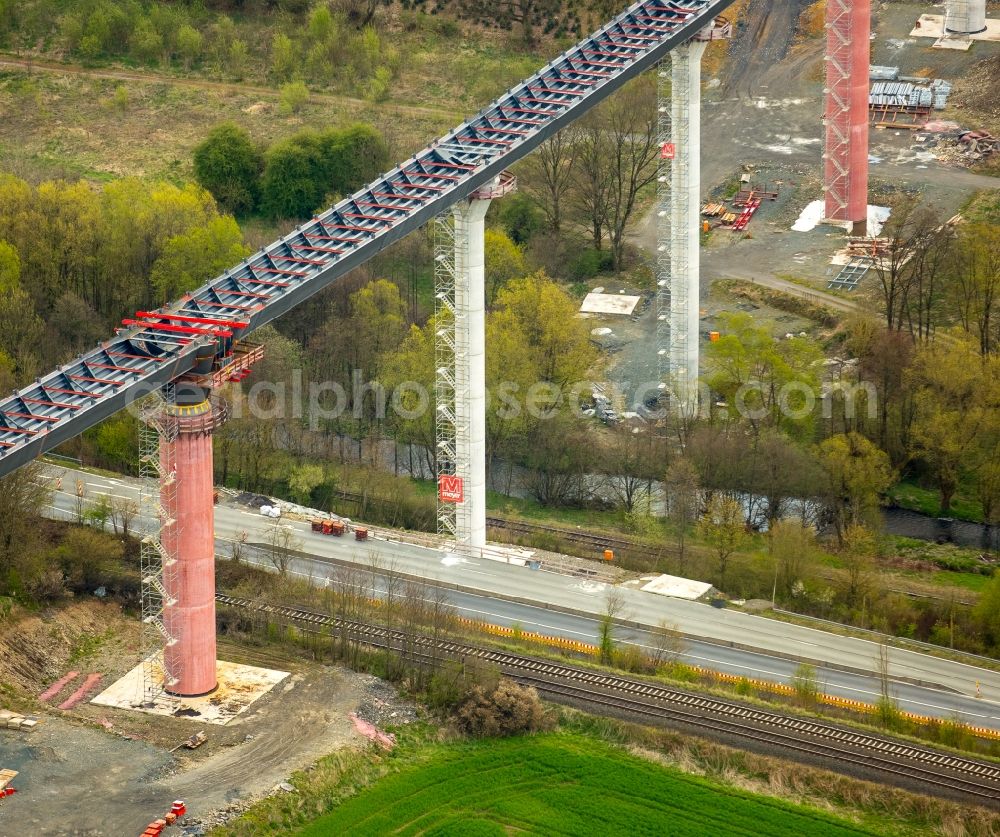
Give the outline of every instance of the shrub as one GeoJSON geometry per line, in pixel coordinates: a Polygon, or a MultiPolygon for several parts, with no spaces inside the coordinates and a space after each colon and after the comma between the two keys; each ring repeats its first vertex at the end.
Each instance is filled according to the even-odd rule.
{"type": "Polygon", "coordinates": [[[544,711],[537,693],[533,688],[521,686],[509,680],[501,680],[494,690],[486,691],[481,685],[474,685],[465,701],[459,707],[455,716],[457,726],[467,734],[479,737],[492,737],[507,736],[541,729],[544,718],[544,711]]]}
{"type": "Polygon", "coordinates": [[[602,261],[601,253],[593,248],[587,248],[580,251],[570,263],[568,269],[568,278],[574,281],[588,280],[594,277],[600,272],[602,261]]]}
{"type": "Polygon", "coordinates": [[[512,240],[519,245],[523,245],[542,229],[544,224],[541,212],[530,198],[522,194],[515,194],[501,202],[498,216],[501,223],[506,229],[512,240]]]}
{"type": "Polygon", "coordinates": [[[802,663],[795,670],[792,677],[791,684],[799,701],[803,706],[810,707],[815,706],[819,693],[816,668],[808,663],[802,663]]]}
{"type": "Polygon", "coordinates": [[[221,206],[234,214],[243,215],[251,213],[257,204],[260,188],[260,180],[263,169],[263,155],[253,143],[247,131],[232,123],[225,123],[214,128],[194,152],[194,172],[198,183],[210,192],[221,206]]]}
{"type": "Polygon", "coordinates": [[[299,112],[308,100],[309,96],[309,90],[303,81],[292,81],[281,86],[279,112],[284,115],[290,115],[299,112]]]}

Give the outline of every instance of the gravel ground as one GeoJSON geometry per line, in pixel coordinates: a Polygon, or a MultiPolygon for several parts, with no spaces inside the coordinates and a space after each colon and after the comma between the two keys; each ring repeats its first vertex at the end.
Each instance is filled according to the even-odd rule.
{"type": "Polygon", "coordinates": [[[84,705],[78,712],[42,714],[42,723],[31,733],[0,731],[0,766],[20,771],[16,784],[20,793],[0,803],[0,837],[32,837],[44,835],[106,835],[110,837],[140,833],[149,822],[165,813],[174,799],[185,799],[189,812],[182,833],[195,835],[238,815],[257,799],[280,790],[291,774],[339,748],[364,744],[348,714],[352,712],[379,726],[412,722],[416,717],[415,706],[400,700],[392,686],[372,676],[294,659],[294,653],[276,649],[245,649],[223,642],[219,657],[291,671],[292,675],[225,727],[204,727],[209,740],[197,750],[168,750],[202,728],[188,720],[84,705]]]}

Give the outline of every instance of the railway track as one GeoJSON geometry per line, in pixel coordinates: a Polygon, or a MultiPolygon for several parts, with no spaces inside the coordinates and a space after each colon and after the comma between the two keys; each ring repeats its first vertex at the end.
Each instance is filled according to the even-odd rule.
{"type": "Polygon", "coordinates": [[[404,632],[282,605],[262,604],[221,594],[216,597],[220,604],[292,620],[316,630],[324,628],[346,632],[355,640],[374,647],[392,650],[406,649],[409,654],[437,661],[443,657],[463,660],[476,659],[495,665],[506,675],[549,696],[593,706],[608,712],[624,712],[747,740],[858,769],[863,769],[935,788],[940,791],[1000,807],[1000,766],[821,722],[789,716],[714,697],[708,697],[667,686],[459,642],[404,632]]]}
{"type": "MultiPolygon", "coordinates": [[[[660,550],[636,543],[627,539],[559,527],[513,520],[499,517],[487,517],[486,523],[489,528],[517,535],[529,536],[543,534],[560,538],[564,541],[588,548],[596,557],[605,549],[612,549],[618,553],[627,552],[633,555],[654,559],[671,553],[670,548],[665,546],[660,550]]],[[[340,499],[351,503],[360,504],[365,498],[358,492],[339,491],[336,496],[340,499]]]]}
{"type": "Polygon", "coordinates": [[[627,552],[633,555],[654,559],[672,553],[671,549],[665,546],[661,549],[652,548],[626,539],[563,528],[493,517],[487,517],[487,526],[507,533],[525,535],[547,534],[575,544],[592,547],[595,555],[606,549],[611,549],[618,553],[627,552]]]}

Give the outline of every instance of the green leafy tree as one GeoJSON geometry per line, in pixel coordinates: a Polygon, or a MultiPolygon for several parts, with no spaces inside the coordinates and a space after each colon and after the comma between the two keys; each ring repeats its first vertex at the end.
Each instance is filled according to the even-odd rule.
{"type": "Polygon", "coordinates": [[[335,24],[328,6],[321,4],[315,7],[310,14],[308,24],[308,30],[310,38],[314,41],[320,43],[328,43],[335,30],[335,24]]]}
{"type": "Polygon", "coordinates": [[[249,51],[245,42],[239,39],[234,39],[230,44],[228,50],[226,64],[229,74],[237,80],[242,80],[245,74],[249,58],[249,51]]]}
{"type": "Polygon", "coordinates": [[[941,515],[949,515],[953,498],[967,468],[977,471],[992,458],[980,459],[983,443],[988,451],[998,438],[997,412],[1000,407],[1000,359],[995,355],[980,355],[972,340],[937,341],[921,348],[916,357],[908,379],[915,392],[916,417],[912,428],[913,454],[926,464],[939,489],[941,515]]]}
{"type": "Polygon", "coordinates": [[[814,341],[804,338],[775,341],[769,328],[759,325],[746,313],[723,315],[721,324],[722,338],[708,345],[706,355],[707,377],[709,385],[724,397],[733,416],[744,419],[757,434],[765,427],[773,427],[801,437],[809,437],[815,416],[808,399],[819,392],[818,367],[823,355],[814,341]]]}
{"type": "Polygon", "coordinates": [[[818,556],[815,533],[811,527],[794,520],[781,520],[772,524],[768,531],[768,548],[775,565],[775,585],[774,598],[777,599],[779,591],[785,595],[790,594],[795,584],[807,581],[818,556]]]}
{"type": "Polygon", "coordinates": [[[190,70],[193,64],[199,60],[202,54],[204,42],[202,34],[190,25],[184,24],[177,32],[177,49],[182,59],[185,70],[190,70]]]}
{"type": "Polygon", "coordinates": [[[562,288],[541,271],[526,277],[510,281],[497,295],[496,304],[497,311],[508,311],[518,329],[524,334],[532,356],[532,363],[540,379],[562,385],[574,383],[582,379],[596,357],[596,351],[590,342],[588,328],[577,316],[577,304],[562,288]]]}
{"type": "Polygon", "coordinates": [[[977,623],[984,636],[985,640],[995,649],[1000,649],[1000,573],[996,573],[993,577],[981,595],[974,612],[977,623]]]}
{"type": "Polygon", "coordinates": [[[707,510],[698,523],[698,533],[717,553],[719,565],[719,588],[724,589],[729,560],[733,554],[743,548],[750,541],[743,509],[739,501],[716,493],[709,502],[707,510]]]}
{"type": "Polygon", "coordinates": [[[329,189],[329,183],[323,179],[323,154],[318,135],[314,132],[303,132],[270,147],[265,155],[265,168],[261,183],[261,208],[264,214],[271,218],[306,218],[318,209],[329,189]]]}
{"type": "Polygon", "coordinates": [[[212,129],[204,141],[197,146],[194,152],[194,170],[197,181],[212,194],[222,207],[238,216],[250,214],[256,206],[260,189],[260,180],[264,166],[263,155],[253,142],[248,132],[230,121],[212,129]]]}
{"type": "Polygon", "coordinates": [[[0,240],[0,294],[6,295],[11,294],[20,289],[21,261],[17,249],[6,241],[0,240]]]}
{"type": "Polygon", "coordinates": [[[342,130],[325,132],[320,138],[325,176],[330,187],[336,192],[343,195],[350,194],[373,180],[388,169],[391,164],[389,149],[382,134],[370,125],[354,124],[342,130]]]}
{"type": "Polygon", "coordinates": [[[167,241],[162,255],[153,266],[151,278],[158,297],[163,303],[197,287],[247,256],[251,251],[243,242],[242,233],[232,216],[222,216],[210,220],[205,226],[174,237],[167,241]]]}
{"type": "Polygon", "coordinates": [[[854,607],[865,600],[869,594],[874,571],[876,553],[878,546],[875,535],[863,526],[858,524],[850,524],[844,534],[841,555],[846,571],[845,598],[849,606],[854,607]]]}
{"type": "Polygon", "coordinates": [[[290,38],[285,33],[276,33],[272,41],[271,58],[271,73],[278,82],[286,82],[293,79],[298,69],[298,51],[290,38]]]}
{"type": "Polygon", "coordinates": [[[304,463],[293,468],[289,480],[289,487],[296,501],[303,505],[307,505],[311,502],[313,490],[323,483],[324,477],[323,467],[316,464],[304,463]]]}
{"type": "Polygon", "coordinates": [[[895,476],[887,455],[861,434],[853,433],[833,435],[819,445],[819,458],[827,477],[826,497],[827,505],[841,541],[847,528],[852,524],[878,525],[878,511],[883,494],[894,482],[895,476]]]}
{"type": "Polygon", "coordinates": [[[522,251],[502,229],[490,228],[485,231],[484,241],[485,255],[485,275],[488,301],[492,304],[500,288],[513,279],[524,276],[527,272],[526,262],[522,251]]]}

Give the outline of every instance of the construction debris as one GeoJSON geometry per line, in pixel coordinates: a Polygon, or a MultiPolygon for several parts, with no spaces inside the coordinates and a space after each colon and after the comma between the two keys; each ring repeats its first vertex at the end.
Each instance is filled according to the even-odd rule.
{"type": "Polygon", "coordinates": [[[9,784],[18,774],[18,771],[10,769],[0,769],[0,798],[12,795],[17,790],[9,784]]]}
{"type": "Polygon", "coordinates": [[[4,728],[14,730],[29,731],[39,724],[37,718],[25,716],[8,710],[0,710],[0,729],[4,728]]]}
{"type": "Polygon", "coordinates": [[[985,131],[967,131],[959,135],[958,142],[965,154],[975,159],[985,157],[1000,151],[1000,138],[994,137],[985,131]]]}
{"type": "Polygon", "coordinates": [[[182,747],[192,750],[196,749],[206,742],[207,737],[204,731],[199,731],[181,743],[171,749],[170,752],[174,752],[182,747]]]}
{"type": "MultiPolygon", "coordinates": [[[[777,189],[772,190],[767,188],[767,184],[750,186],[751,180],[751,175],[749,171],[744,171],[740,178],[741,188],[737,194],[732,200],[732,205],[741,211],[737,212],[729,210],[725,203],[710,202],[704,205],[701,210],[701,214],[705,217],[718,219],[718,227],[738,232],[744,231],[764,200],[776,200],[779,194],[777,189]]],[[[706,223],[706,231],[710,226],[706,223]]]]}

